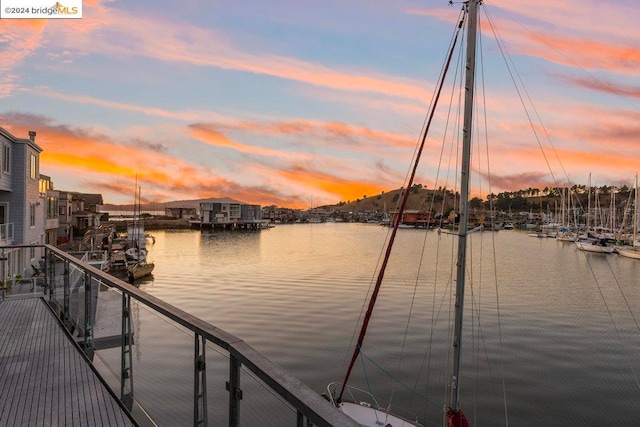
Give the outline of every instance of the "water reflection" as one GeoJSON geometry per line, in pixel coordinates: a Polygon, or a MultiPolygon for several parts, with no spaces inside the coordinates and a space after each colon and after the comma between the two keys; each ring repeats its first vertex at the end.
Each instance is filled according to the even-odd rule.
{"type": "MultiPolygon", "coordinates": [[[[640,264],[634,260],[579,252],[573,245],[506,231],[471,235],[470,295],[466,308],[480,314],[480,321],[465,329],[469,351],[464,362],[463,401],[477,403],[477,413],[467,412],[482,425],[500,424],[504,403],[499,383],[505,378],[510,419],[516,425],[550,425],[568,417],[578,425],[632,424],[640,415],[639,391],[632,371],[640,371],[635,355],[640,337],[634,318],[639,318],[640,294],[638,283],[640,264]],[[490,254],[495,246],[496,256],[478,256],[482,247],[490,254]],[[497,322],[497,302],[500,301],[500,331],[497,322]],[[483,354],[479,363],[473,355],[483,354]]],[[[355,224],[282,225],[270,230],[205,232],[195,230],[159,231],[149,253],[156,265],[153,278],[138,285],[143,289],[241,338],[321,393],[329,382],[342,379],[344,363],[388,230],[379,226],[355,224]]],[[[396,372],[410,387],[418,383],[421,393],[442,402],[447,392],[453,279],[452,272],[453,235],[413,232],[398,234],[398,252],[394,254],[364,352],[383,368],[396,372]],[[424,275],[415,276],[423,251],[439,258],[423,265],[424,275]],[[398,351],[406,329],[410,338],[401,361],[398,351]],[[415,306],[411,306],[415,284],[419,284],[415,306]],[[408,325],[406,316],[411,307],[414,318],[408,325]],[[431,335],[431,345],[423,337],[431,335]]],[[[172,338],[155,318],[143,313],[139,317],[142,357],[163,354],[154,369],[167,369],[167,363],[182,366],[181,338],[172,338]],[[159,344],[171,344],[160,351],[159,344]]],[[[383,388],[375,393],[396,394],[396,405],[431,419],[439,420],[438,410],[421,409],[414,395],[402,391],[370,363],[367,378],[383,388]]],[[[365,381],[362,371],[354,375],[355,381],[365,381]]]]}

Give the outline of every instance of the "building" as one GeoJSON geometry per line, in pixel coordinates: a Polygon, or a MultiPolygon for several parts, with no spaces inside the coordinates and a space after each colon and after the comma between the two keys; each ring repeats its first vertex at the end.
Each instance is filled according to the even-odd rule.
{"type": "Polygon", "coordinates": [[[260,205],[251,205],[229,198],[221,198],[219,199],[211,199],[205,202],[200,202],[200,224],[201,228],[246,228],[257,229],[263,226],[265,221],[262,220],[262,211],[260,205]]]}
{"type": "MultiPolygon", "coordinates": [[[[412,210],[408,209],[404,210],[402,219],[400,223],[407,225],[412,225],[418,227],[427,227],[434,224],[432,213],[418,210],[412,210]]],[[[391,211],[391,224],[394,224],[398,215],[398,211],[391,211]]]]}
{"type": "Polygon", "coordinates": [[[58,240],[59,220],[59,192],[54,189],[53,183],[50,177],[41,174],[39,181],[39,191],[42,204],[44,207],[44,244],[56,245],[58,240]]]}
{"type": "MultiPolygon", "coordinates": [[[[20,244],[27,244],[36,245],[45,243],[45,213],[47,196],[55,197],[46,186],[40,187],[39,156],[43,150],[35,142],[36,132],[30,130],[28,138],[20,138],[16,137],[4,129],[0,127],[0,162],[1,166],[0,179],[0,245],[4,246],[20,244]]],[[[0,278],[2,282],[19,277],[31,276],[34,271],[31,267],[32,259],[38,260],[42,255],[37,248],[32,248],[28,259],[22,251],[0,248],[0,278]]]]}
{"type": "Polygon", "coordinates": [[[196,219],[198,214],[197,213],[197,209],[194,207],[165,207],[165,216],[172,218],[183,219],[196,219]]]}
{"type": "Polygon", "coordinates": [[[86,232],[100,226],[102,214],[101,211],[104,202],[101,194],[91,194],[66,191],[59,191],[59,228],[58,226],[59,237],[57,243],[60,244],[77,240],[82,240],[86,232]]]}

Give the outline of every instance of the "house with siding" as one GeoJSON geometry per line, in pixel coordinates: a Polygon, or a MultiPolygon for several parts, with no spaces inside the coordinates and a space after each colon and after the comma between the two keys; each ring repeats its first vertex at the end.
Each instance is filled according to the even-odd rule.
{"type": "Polygon", "coordinates": [[[99,227],[101,223],[103,199],[102,194],[93,194],[68,191],[59,191],[59,235],[58,244],[69,242],[82,239],[87,231],[99,227]]]}
{"type": "MultiPolygon", "coordinates": [[[[47,192],[40,193],[39,155],[44,150],[35,143],[36,132],[30,130],[28,138],[19,138],[0,127],[0,152],[1,156],[0,187],[0,246],[19,244],[45,244],[45,200],[47,192]]],[[[5,250],[0,248],[0,277],[4,280],[15,275],[30,275],[31,271],[30,265],[31,259],[27,259],[23,253],[9,249],[5,250]]],[[[37,259],[40,255],[33,249],[30,256],[37,259]]]]}
{"type": "Polygon", "coordinates": [[[39,185],[40,198],[41,198],[44,209],[44,244],[56,245],[57,243],[59,223],[59,192],[54,189],[53,183],[50,177],[40,174],[39,185]]]}

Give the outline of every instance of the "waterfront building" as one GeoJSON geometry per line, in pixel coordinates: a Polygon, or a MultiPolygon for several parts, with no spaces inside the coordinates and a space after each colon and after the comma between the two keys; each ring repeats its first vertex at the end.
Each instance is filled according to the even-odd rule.
{"type": "MultiPolygon", "coordinates": [[[[47,189],[42,194],[40,190],[39,156],[43,150],[35,142],[36,132],[29,131],[29,138],[19,138],[0,127],[1,162],[2,168],[0,175],[0,245],[28,244],[36,245],[45,243],[45,197],[47,197],[47,189]]],[[[3,250],[0,259],[0,276],[3,282],[18,277],[31,276],[33,272],[31,265],[31,259],[37,259],[41,255],[36,248],[32,248],[29,254],[11,249],[3,250]]]]}
{"type": "Polygon", "coordinates": [[[254,205],[248,204],[229,198],[221,198],[217,199],[211,199],[200,203],[200,228],[258,228],[263,225],[262,212],[260,205],[254,205]]]}
{"type": "Polygon", "coordinates": [[[65,191],[59,191],[59,234],[58,245],[76,240],[81,240],[86,232],[100,226],[102,216],[106,215],[101,212],[104,202],[101,194],[93,194],[65,191]]]}
{"type": "Polygon", "coordinates": [[[173,218],[182,219],[193,219],[197,218],[197,209],[194,207],[165,207],[165,216],[173,218]]]}
{"type": "MultiPolygon", "coordinates": [[[[403,213],[402,219],[400,222],[404,224],[416,226],[421,226],[425,227],[434,222],[431,214],[432,213],[418,210],[406,209],[403,213]]],[[[391,211],[391,224],[394,224],[398,215],[398,211],[391,211]]]]}
{"type": "Polygon", "coordinates": [[[53,245],[57,244],[59,224],[59,209],[58,205],[59,199],[59,192],[54,189],[53,183],[50,177],[41,174],[39,181],[39,191],[42,204],[44,207],[44,243],[53,245]]]}

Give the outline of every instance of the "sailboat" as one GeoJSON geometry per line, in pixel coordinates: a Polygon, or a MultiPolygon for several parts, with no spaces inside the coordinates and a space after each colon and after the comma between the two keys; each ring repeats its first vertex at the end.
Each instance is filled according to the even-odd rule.
{"type": "Polygon", "coordinates": [[[634,204],[632,220],[632,235],[631,239],[632,243],[631,246],[617,246],[616,250],[618,254],[624,257],[636,259],[640,259],[640,244],[637,239],[638,227],[638,210],[639,206],[638,193],[638,177],[636,173],[634,185],[634,204]]]}
{"type": "Polygon", "coordinates": [[[128,261],[126,267],[128,280],[131,282],[151,274],[155,266],[153,262],[147,262],[146,257],[147,253],[145,249],[146,245],[146,237],[144,233],[144,227],[139,214],[141,205],[140,200],[140,195],[141,189],[137,186],[134,207],[134,219],[128,230],[128,240],[131,246],[127,251],[127,257],[128,261]]]}
{"type": "MultiPolygon", "coordinates": [[[[457,29],[466,28],[466,63],[462,149],[461,154],[459,216],[457,232],[457,256],[455,280],[456,284],[455,301],[455,323],[452,339],[452,370],[449,383],[450,397],[448,406],[445,411],[448,427],[468,427],[469,423],[460,407],[458,378],[460,378],[461,366],[464,298],[467,262],[467,238],[469,234],[469,196],[472,132],[474,97],[476,55],[476,44],[478,21],[478,7],[482,0],[470,0],[464,3],[462,17],[457,29]]],[[[393,220],[393,226],[379,270],[351,359],[342,383],[331,383],[328,388],[327,399],[361,425],[374,427],[379,426],[423,426],[417,421],[413,421],[392,413],[390,408],[380,407],[373,396],[370,401],[360,402],[352,398],[352,389],[347,385],[355,363],[360,356],[369,323],[390,257],[397,231],[401,223],[409,194],[414,182],[418,165],[441,92],[460,31],[457,31],[435,95],[433,106],[428,117],[414,160],[410,175],[397,212],[393,220]]]]}
{"type": "Polygon", "coordinates": [[[611,246],[608,246],[606,240],[595,235],[592,231],[592,227],[593,222],[591,219],[593,213],[591,207],[591,175],[589,175],[589,185],[587,215],[587,237],[581,237],[577,240],[575,242],[577,249],[588,252],[604,254],[614,254],[615,248],[611,246]]]}

